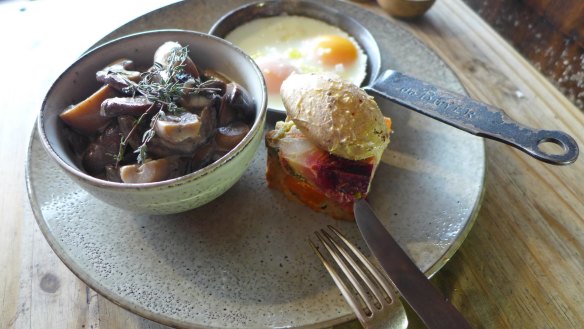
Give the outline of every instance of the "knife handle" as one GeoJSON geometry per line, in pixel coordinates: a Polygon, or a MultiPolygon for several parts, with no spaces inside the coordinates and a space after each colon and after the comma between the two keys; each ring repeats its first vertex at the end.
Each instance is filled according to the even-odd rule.
{"type": "Polygon", "coordinates": [[[402,297],[412,308],[429,329],[461,329],[471,328],[468,322],[448,300],[433,286],[429,280],[419,269],[387,231],[374,213],[367,201],[361,199],[355,202],[354,207],[356,219],[359,229],[362,233],[368,246],[399,292],[402,297]]]}
{"type": "Polygon", "coordinates": [[[572,163],[577,159],[579,151],[576,141],[569,135],[560,131],[534,129],[520,124],[507,116],[503,110],[462,95],[446,90],[396,71],[387,70],[370,85],[364,89],[398,104],[472,134],[502,142],[521,150],[539,160],[556,165],[564,165],[572,163]],[[562,147],[563,152],[555,153],[548,153],[541,149],[540,145],[544,143],[553,143],[562,147]]]}

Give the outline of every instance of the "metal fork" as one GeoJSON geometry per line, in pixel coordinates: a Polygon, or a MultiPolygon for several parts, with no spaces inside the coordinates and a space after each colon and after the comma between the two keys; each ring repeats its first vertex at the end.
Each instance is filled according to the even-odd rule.
{"type": "Polygon", "coordinates": [[[327,231],[323,230],[315,232],[316,237],[332,257],[345,276],[346,281],[341,278],[337,271],[323,255],[320,251],[318,246],[309,239],[309,244],[320,259],[331,276],[347,302],[364,328],[368,329],[385,328],[396,329],[407,328],[408,322],[403,305],[395,293],[395,288],[384,273],[376,269],[358,249],[344,236],[336,229],[329,225],[328,227],[338,239],[333,238],[327,231]],[[352,288],[347,287],[347,279],[352,288]],[[349,251],[354,255],[350,256],[349,251]]]}

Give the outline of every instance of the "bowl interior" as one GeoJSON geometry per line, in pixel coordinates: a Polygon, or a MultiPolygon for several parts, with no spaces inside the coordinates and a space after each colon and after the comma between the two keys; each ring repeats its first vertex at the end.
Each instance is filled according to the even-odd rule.
{"type": "Polygon", "coordinates": [[[223,38],[236,28],[254,19],[284,15],[298,15],[320,20],[331,25],[336,26],[343,30],[354,38],[359,44],[367,56],[367,75],[362,85],[370,85],[377,77],[380,70],[381,60],[379,48],[377,43],[369,31],[361,24],[353,18],[338,10],[332,7],[323,5],[313,1],[304,1],[282,0],[280,1],[262,1],[256,2],[239,7],[221,17],[212,27],[208,33],[223,38]]]}
{"type": "MultiPolygon", "coordinates": [[[[67,107],[80,102],[97,90],[102,85],[94,79],[96,72],[116,60],[122,58],[132,59],[138,67],[147,67],[152,65],[154,53],[158,47],[167,41],[175,41],[184,46],[189,45],[190,56],[200,69],[212,69],[222,73],[245,88],[254,99],[255,109],[255,118],[249,134],[243,140],[238,147],[244,147],[257,131],[265,118],[266,104],[266,92],[263,76],[251,58],[240,50],[222,39],[210,35],[192,31],[172,30],[160,30],[140,33],[114,40],[87,52],[67,69],[56,81],[50,89],[45,98],[38,121],[39,132],[45,147],[59,163],[64,168],[89,180],[98,180],[83,172],[78,160],[73,154],[65,138],[62,133],[64,125],[59,118],[59,114],[67,107]]],[[[236,151],[237,147],[222,157],[227,158],[236,151]]]]}

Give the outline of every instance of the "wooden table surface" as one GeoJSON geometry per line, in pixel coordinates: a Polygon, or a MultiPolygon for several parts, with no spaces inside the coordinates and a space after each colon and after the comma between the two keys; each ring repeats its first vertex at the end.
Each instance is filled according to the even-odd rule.
{"type": "MultiPolygon", "coordinates": [[[[0,196],[0,328],[163,328],[163,326],[130,313],[95,293],[66,268],[47,244],[34,219],[26,193],[24,164],[29,136],[43,97],[51,83],[82,51],[122,23],[171,1],[167,0],[141,0],[80,2],[59,0],[47,1],[0,1],[0,60],[3,64],[0,82],[0,110],[3,118],[0,122],[0,174],[3,192],[0,196]]],[[[584,319],[584,158],[564,167],[543,164],[508,146],[486,140],[487,172],[484,200],[474,227],[460,249],[432,281],[476,328],[582,328],[584,319]]],[[[399,23],[437,52],[454,70],[471,96],[505,109],[510,116],[529,126],[567,131],[584,148],[584,115],[465,5],[459,0],[439,0],[423,19],[399,23]]],[[[410,328],[424,328],[414,315],[410,314],[410,328]]],[[[383,14],[372,2],[363,6],[383,14]]]]}
{"type": "Polygon", "coordinates": [[[551,80],[557,88],[573,102],[580,110],[584,110],[584,0],[563,0],[559,1],[543,0],[462,0],[487,22],[496,31],[516,49],[545,76],[551,80]]]}

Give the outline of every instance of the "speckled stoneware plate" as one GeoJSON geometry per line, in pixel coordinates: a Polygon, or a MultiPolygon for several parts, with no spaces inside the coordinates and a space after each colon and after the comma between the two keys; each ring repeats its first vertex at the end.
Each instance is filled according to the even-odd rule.
{"type": "MultiPolygon", "coordinates": [[[[93,198],[68,179],[49,158],[43,149],[37,135],[33,132],[28,155],[27,178],[31,203],[41,229],[55,252],[71,270],[96,291],[118,304],[145,317],[165,324],[182,327],[260,328],[277,327],[324,327],[347,322],[355,317],[307,243],[307,238],[316,230],[333,224],[365,250],[363,242],[354,223],[335,221],[289,201],[280,194],[267,188],[264,178],[266,154],[262,146],[251,167],[234,187],[213,202],[190,212],[168,216],[140,216],[111,207],[93,198]]],[[[387,228],[418,265],[430,276],[443,266],[461,244],[471,227],[481,200],[485,170],[484,146],[481,139],[380,100],[383,111],[395,121],[390,150],[385,153],[370,194],[370,201],[387,228]]],[[[453,90],[463,92],[461,85],[454,75],[438,57],[410,35],[382,17],[372,14],[349,3],[326,0],[320,2],[333,5],[364,24],[376,38],[383,56],[382,69],[393,68],[453,90]]],[[[161,28],[176,28],[206,31],[223,14],[248,1],[209,1],[179,2],[148,14],[123,26],[107,37],[108,39],[139,31],[161,28]]]]}

